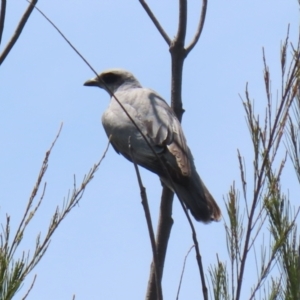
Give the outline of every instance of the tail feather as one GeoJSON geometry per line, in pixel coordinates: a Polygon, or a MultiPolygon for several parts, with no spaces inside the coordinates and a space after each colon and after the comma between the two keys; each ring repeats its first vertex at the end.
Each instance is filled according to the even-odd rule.
{"type": "MultiPolygon", "coordinates": [[[[187,181],[185,177],[185,179],[181,185],[178,181],[172,183],[175,187],[178,198],[184,203],[191,212],[195,219],[202,222],[207,223],[214,221],[219,221],[221,217],[221,212],[216,202],[200,178],[196,171],[187,181]]],[[[168,187],[172,188],[170,183],[163,179],[161,180],[166,183],[168,187]]]]}

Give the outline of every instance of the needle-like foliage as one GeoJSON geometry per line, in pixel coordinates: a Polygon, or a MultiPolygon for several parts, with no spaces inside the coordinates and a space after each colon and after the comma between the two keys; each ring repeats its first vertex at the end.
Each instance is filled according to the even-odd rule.
{"type": "Polygon", "coordinates": [[[300,128],[299,80],[300,68],[300,36],[296,47],[289,43],[289,29],[287,36],[281,48],[281,91],[275,106],[271,85],[271,76],[263,49],[264,80],[266,96],[265,113],[256,112],[253,100],[251,100],[247,83],[245,95],[242,99],[253,150],[253,159],[252,174],[253,182],[249,189],[245,163],[246,159],[238,152],[243,201],[240,201],[240,192],[236,187],[236,182],[231,187],[226,200],[227,217],[225,223],[230,264],[230,271],[225,269],[226,264],[218,261],[216,266],[211,267],[210,274],[215,299],[245,299],[244,294],[248,295],[246,299],[299,299],[299,289],[300,285],[299,274],[299,239],[297,235],[296,219],[299,212],[299,207],[292,208],[288,196],[284,191],[281,176],[285,170],[288,154],[292,159],[298,180],[300,178],[299,151],[300,140],[299,136],[300,128]],[[257,275],[250,290],[244,286],[244,281],[249,280],[245,268],[255,261],[257,275]],[[269,236],[267,244],[265,241],[266,232],[269,236]],[[284,137],[286,133],[287,139],[284,145],[284,137]],[[260,258],[257,250],[260,249],[260,258]],[[251,192],[247,193],[247,187],[251,192]]]}

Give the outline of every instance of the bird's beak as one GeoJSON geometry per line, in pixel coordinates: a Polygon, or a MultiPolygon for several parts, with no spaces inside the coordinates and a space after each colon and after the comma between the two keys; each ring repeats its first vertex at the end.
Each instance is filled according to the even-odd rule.
{"type": "Polygon", "coordinates": [[[98,78],[96,78],[98,77],[87,80],[84,84],[84,86],[96,86],[100,87],[100,84],[98,78]]]}

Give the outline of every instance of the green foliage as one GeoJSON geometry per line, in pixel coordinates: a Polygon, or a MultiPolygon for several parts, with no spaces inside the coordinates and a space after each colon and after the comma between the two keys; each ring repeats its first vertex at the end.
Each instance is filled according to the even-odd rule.
{"type": "MultiPolygon", "coordinates": [[[[61,223],[72,209],[78,204],[82,197],[86,187],[93,178],[108,149],[108,146],[99,162],[93,166],[93,167],[85,177],[77,189],[75,177],[74,178],[74,185],[72,191],[64,202],[61,209],[57,207],[52,217],[45,237],[43,239],[38,233],[33,253],[23,250],[21,256],[17,257],[20,250],[21,243],[25,235],[26,229],[36,214],[44,197],[46,189],[46,182],[43,186],[40,198],[36,203],[34,202],[41,187],[43,178],[47,170],[49,157],[62,128],[60,128],[59,132],[50,149],[47,151],[40,171],[23,216],[15,233],[11,239],[10,226],[10,217],[6,216],[6,223],[2,227],[2,231],[0,234],[0,300],[11,300],[19,290],[27,276],[41,260],[49,246],[51,237],[61,223]]],[[[25,295],[22,299],[26,299],[35,282],[36,276],[35,276],[31,285],[25,295]]]]}
{"type": "Polygon", "coordinates": [[[240,169],[244,206],[242,211],[240,200],[240,193],[233,183],[227,197],[226,206],[228,220],[225,224],[228,251],[230,262],[230,270],[226,271],[226,264],[218,261],[216,266],[212,266],[209,271],[214,293],[214,299],[241,299],[241,292],[246,276],[245,269],[253,255],[256,262],[257,277],[251,290],[245,293],[249,295],[247,299],[262,299],[262,289],[264,293],[264,299],[275,299],[300,300],[300,294],[299,239],[297,237],[296,217],[297,219],[300,207],[295,210],[291,207],[288,196],[284,194],[281,188],[281,177],[288,155],[291,157],[298,179],[300,179],[299,149],[300,141],[300,96],[299,92],[300,78],[300,34],[297,48],[292,47],[292,54],[289,60],[289,39],[288,34],[281,48],[281,79],[282,84],[280,98],[276,107],[272,103],[271,78],[263,51],[264,73],[264,79],[266,94],[266,110],[262,123],[261,114],[254,111],[254,102],[250,100],[248,86],[246,86],[244,106],[254,154],[253,161],[253,193],[249,195],[247,191],[247,181],[245,169],[245,161],[238,150],[238,158],[240,169]],[[269,241],[267,247],[264,243],[265,233],[269,231],[269,241]],[[261,249],[260,261],[258,260],[256,249],[259,245],[261,249]],[[286,135],[287,144],[283,147],[283,135],[286,135]],[[287,67],[287,60],[291,61],[287,67]],[[284,153],[281,157],[278,153],[284,153]]]}
{"type": "Polygon", "coordinates": [[[209,270],[209,274],[211,278],[212,282],[214,299],[217,300],[228,300],[230,299],[230,295],[228,289],[229,285],[228,274],[226,267],[227,266],[220,262],[219,261],[216,267],[211,267],[209,270]]]}

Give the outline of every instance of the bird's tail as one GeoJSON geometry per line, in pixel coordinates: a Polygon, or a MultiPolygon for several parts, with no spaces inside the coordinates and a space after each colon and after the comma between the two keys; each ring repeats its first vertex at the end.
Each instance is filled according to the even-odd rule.
{"type": "Polygon", "coordinates": [[[219,221],[221,217],[221,213],[220,209],[212,196],[200,178],[196,171],[183,185],[179,183],[173,183],[175,187],[177,195],[185,204],[195,218],[197,220],[206,223],[213,221],[219,221]]]}

